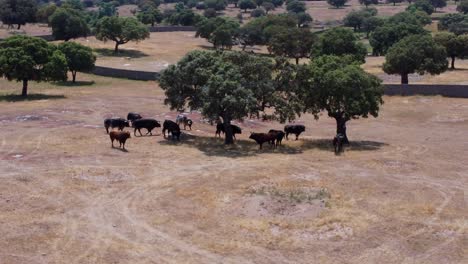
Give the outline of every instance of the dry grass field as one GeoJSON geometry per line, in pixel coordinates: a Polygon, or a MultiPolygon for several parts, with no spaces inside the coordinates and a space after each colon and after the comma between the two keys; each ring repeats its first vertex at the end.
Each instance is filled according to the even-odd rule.
{"type": "Polygon", "coordinates": [[[468,99],[433,97],[386,97],[380,117],[353,121],[348,126],[351,145],[340,157],[333,154],[329,141],[334,133],[334,122],[325,115],[318,121],[307,115],[297,120],[308,128],[298,141],[286,141],[276,151],[266,147],[262,152],[248,137],[250,131],[265,131],[271,128],[282,128],[281,124],[247,120],[239,125],[244,129],[235,146],[225,147],[220,139],[213,138],[214,127],[200,121],[198,113],[189,114],[195,121],[193,131],[184,131],[180,143],[166,140],[157,132],[155,136],[132,137],[127,143],[127,152],[112,148],[102,125],[104,117],[125,116],[129,110],[160,120],[174,118],[176,114],[163,105],[164,94],[155,83],[114,79],[81,74],[77,86],[32,83],[30,91],[34,100],[22,101],[6,94],[19,92],[20,84],[0,80],[0,178],[0,259],[2,264],[37,263],[421,263],[466,263],[468,243],[467,233],[468,145],[468,99]]]}

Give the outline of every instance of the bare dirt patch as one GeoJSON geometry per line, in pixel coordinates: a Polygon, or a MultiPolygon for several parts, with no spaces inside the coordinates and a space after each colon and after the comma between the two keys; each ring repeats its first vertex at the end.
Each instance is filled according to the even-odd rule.
{"type": "MultiPolygon", "coordinates": [[[[44,83],[31,83],[31,93],[63,95],[62,99],[0,102],[0,117],[9,122],[3,122],[0,137],[0,230],[0,258],[3,263],[286,263],[463,263],[466,246],[466,230],[467,149],[468,111],[466,99],[435,97],[386,97],[379,119],[352,120],[348,126],[351,145],[342,156],[334,156],[330,142],[335,130],[335,122],[324,115],[317,121],[307,115],[300,118],[308,128],[298,141],[285,141],[283,147],[260,151],[253,141],[248,140],[249,130],[261,132],[273,128],[282,128],[281,124],[253,120],[238,124],[245,130],[233,147],[224,147],[221,139],[214,138],[214,127],[201,121],[198,113],[189,113],[195,123],[192,131],[185,131],[181,142],[175,142],[156,136],[132,137],[127,143],[128,153],[113,149],[102,125],[103,118],[110,116],[125,116],[129,110],[160,120],[174,118],[175,114],[162,104],[164,95],[155,82],[141,82],[82,75],[80,81],[95,81],[92,86],[60,86],[44,83]],[[29,116],[48,117],[40,120],[17,121],[16,117],[29,116]]],[[[0,93],[18,93],[21,85],[0,80],[0,93]]]]}

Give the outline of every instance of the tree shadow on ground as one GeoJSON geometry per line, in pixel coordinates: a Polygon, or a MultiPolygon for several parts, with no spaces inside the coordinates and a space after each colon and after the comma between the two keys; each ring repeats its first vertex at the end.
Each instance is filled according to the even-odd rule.
{"type": "Polygon", "coordinates": [[[95,84],[95,81],[77,81],[74,83],[70,81],[66,81],[64,82],[57,82],[53,83],[57,86],[72,87],[90,86],[95,84]]]}
{"type": "Polygon", "coordinates": [[[25,97],[15,94],[8,94],[4,95],[0,95],[0,102],[3,101],[9,102],[28,101],[42,100],[57,99],[63,99],[67,98],[63,95],[58,95],[38,94],[29,94],[25,97]]]}
{"type": "Polygon", "coordinates": [[[114,54],[114,49],[104,48],[97,48],[93,50],[99,55],[109,57],[124,57],[137,58],[146,57],[150,55],[138,50],[133,50],[119,49],[119,52],[115,53],[114,54]]]}
{"type": "MultiPolygon", "coordinates": [[[[307,150],[316,149],[326,151],[330,151],[330,154],[334,153],[334,149],[331,140],[327,139],[300,139],[299,141],[301,145],[297,146],[292,146],[288,145],[287,141],[283,140],[283,144],[274,149],[267,143],[263,143],[263,149],[259,149],[259,145],[255,141],[239,139],[232,145],[225,145],[223,138],[188,135],[189,134],[182,134],[180,141],[172,140],[169,136],[165,141],[161,141],[160,144],[178,146],[176,145],[181,145],[195,148],[202,152],[208,156],[216,156],[236,158],[254,156],[264,154],[300,154],[307,150]]],[[[372,151],[377,150],[386,145],[385,143],[370,141],[352,141],[349,146],[346,146],[346,150],[353,151],[372,151]]]]}

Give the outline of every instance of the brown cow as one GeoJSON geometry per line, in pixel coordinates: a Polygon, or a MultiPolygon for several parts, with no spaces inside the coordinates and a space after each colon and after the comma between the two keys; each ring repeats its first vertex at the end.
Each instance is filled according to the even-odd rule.
{"type": "Polygon", "coordinates": [[[126,131],[112,131],[109,133],[112,144],[112,148],[114,148],[113,142],[115,140],[119,141],[120,144],[119,147],[123,147],[124,151],[125,149],[125,143],[128,138],[131,138],[130,132],[126,131]]]}
{"type": "Polygon", "coordinates": [[[262,148],[263,143],[268,142],[270,143],[273,148],[275,148],[276,147],[274,143],[277,137],[277,134],[275,133],[251,133],[250,137],[248,138],[255,140],[259,145],[261,150],[262,148]]]}

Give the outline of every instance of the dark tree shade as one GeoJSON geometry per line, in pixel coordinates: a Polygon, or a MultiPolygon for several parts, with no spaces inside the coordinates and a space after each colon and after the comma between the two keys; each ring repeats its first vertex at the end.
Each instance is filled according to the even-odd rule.
{"type": "Polygon", "coordinates": [[[339,8],[345,6],[345,4],[349,1],[347,0],[327,0],[327,3],[330,5],[336,7],[334,8],[339,8]]]}
{"type": "Polygon", "coordinates": [[[464,14],[468,14],[468,0],[461,0],[457,7],[457,11],[464,14]]]}
{"type": "Polygon", "coordinates": [[[383,66],[384,71],[389,74],[397,74],[401,75],[401,84],[408,84],[408,75],[414,73],[422,74],[427,73],[434,75],[439,74],[447,70],[448,63],[447,58],[447,54],[444,47],[435,42],[430,35],[412,35],[403,39],[390,48],[386,56],[386,60],[383,66]]]}

